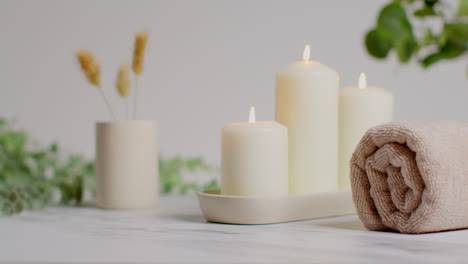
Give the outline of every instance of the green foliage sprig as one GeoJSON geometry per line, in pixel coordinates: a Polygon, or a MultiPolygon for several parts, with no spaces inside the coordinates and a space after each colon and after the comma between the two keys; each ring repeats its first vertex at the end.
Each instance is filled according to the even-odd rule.
{"type": "MultiPolygon", "coordinates": [[[[50,206],[59,205],[77,206],[81,204],[85,195],[94,198],[95,191],[94,163],[80,155],[65,155],[59,151],[59,146],[55,144],[45,147],[33,142],[27,133],[13,128],[11,123],[0,118],[0,215],[10,215],[19,213],[26,209],[37,210],[50,206]]],[[[184,194],[191,190],[219,188],[216,179],[212,180],[205,184],[200,184],[195,181],[188,181],[183,179],[183,173],[193,173],[197,171],[213,173],[218,170],[207,163],[202,158],[184,159],[178,156],[170,159],[159,159],[161,192],[166,193],[177,191],[184,194]]]]}
{"type": "Polygon", "coordinates": [[[367,33],[365,37],[365,45],[369,54],[378,59],[383,59],[387,57],[391,50],[395,51],[401,63],[408,63],[412,58],[416,58],[422,67],[426,68],[441,61],[457,58],[463,55],[467,50],[468,46],[468,0],[459,0],[458,12],[453,12],[447,15],[447,1],[437,0],[398,0],[387,4],[379,13],[376,26],[367,33]],[[427,20],[431,20],[441,28],[438,32],[433,28],[434,23],[426,23],[427,20]],[[415,29],[423,33],[418,36],[414,33],[415,29]]]}
{"type": "Polygon", "coordinates": [[[39,147],[33,143],[25,132],[13,129],[5,120],[0,119],[0,214],[8,215],[20,212],[24,209],[41,209],[47,206],[62,204],[67,205],[76,205],[81,203],[85,189],[94,194],[94,164],[79,155],[70,155],[64,159],[59,158],[59,148],[57,144],[52,144],[47,147],[39,147]]]}
{"type": "Polygon", "coordinates": [[[194,158],[184,159],[178,156],[168,159],[160,158],[159,162],[160,180],[161,188],[163,193],[170,193],[177,191],[182,194],[185,194],[191,190],[196,191],[201,190],[207,190],[220,189],[216,179],[213,179],[206,183],[201,185],[193,181],[188,182],[184,180],[183,176],[187,173],[193,174],[199,171],[207,173],[213,173],[218,171],[218,169],[208,164],[201,158],[194,158]]]}

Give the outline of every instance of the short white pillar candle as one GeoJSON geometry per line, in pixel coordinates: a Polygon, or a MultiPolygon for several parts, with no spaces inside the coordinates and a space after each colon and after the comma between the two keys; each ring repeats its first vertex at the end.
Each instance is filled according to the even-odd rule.
{"type": "Polygon", "coordinates": [[[388,122],[393,119],[393,113],[394,97],[390,92],[380,87],[371,86],[367,86],[366,76],[362,72],[359,79],[359,86],[352,86],[343,88],[339,94],[339,187],[341,189],[350,189],[350,159],[357,145],[367,130],[374,126],[388,122]]]}
{"type": "Polygon", "coordinates": [[[288,131],[286,127],[274,121],[255,121],[255,111],[252,106],[248,122],[232,123],[225,126],[222,131],[221,192],[224,195],[243,196],[269,196],[288,195],[288,131]]]}

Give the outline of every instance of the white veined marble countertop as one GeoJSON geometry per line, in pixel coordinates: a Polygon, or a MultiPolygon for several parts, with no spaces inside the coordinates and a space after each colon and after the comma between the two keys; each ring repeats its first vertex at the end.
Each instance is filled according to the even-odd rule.
{"type": "Polygon", "coordinates": [[[155,263],[288,263],[309,263],[313,262],[344,263],[356,263],[449,262],[447,261],[468,263],[468,230],[455,231],[420,235],[406,235],[388,232],[373,232],[365,230],[356,215],[278,224],[248,226],[207,223],[202,216],[195,196],[186,197],[162,197],[157,209],[145,211],[107,211],[91,207],[73,208],[53,208],[35,212],[26,212],[18,216],[0,217],[0,263],[155,263]]]}

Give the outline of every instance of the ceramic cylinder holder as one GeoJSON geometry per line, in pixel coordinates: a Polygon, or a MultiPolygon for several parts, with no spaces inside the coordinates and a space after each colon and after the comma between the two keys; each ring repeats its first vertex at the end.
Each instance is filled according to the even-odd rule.
{"type": "Polygon", "coordinates": [[[106,209],[144,209],[154,207],[157,201],[158,189],[158,166],[157,143],[157,125],[156,121],[146,120],[129,120],[127,121],[101,122],[96,123],[96,198],[98,207],[106,209]]]}

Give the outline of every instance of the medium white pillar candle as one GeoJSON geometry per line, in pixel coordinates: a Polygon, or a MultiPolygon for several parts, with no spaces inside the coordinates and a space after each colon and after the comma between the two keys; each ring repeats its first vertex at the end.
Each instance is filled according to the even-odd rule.
{"type": "Polygon", "coordinates": [[[221,193],[224,195],[247,196],[269,196],[288,195],[288,132],[286,127],[274,121],[264,121],[256,122],[254,108],[252,107],[249,118],[249,122],[233,123],[226,126],[222,129],[221,193]]]}
{"type": "Polygon", "coordinates": [[[392,94],[383,88],[377,87],[367,87],[365,74],[361,73],[359,80],[359,86],[345,87],[340,91],[339,102],[340,127],[339,138],[339,153],[340,157],[339,174],[339,185],[340,189],[350,189],[350,159],[358,143],[367,130],[374,126],[388,122],[393,119],[393,112],[394,98],[392,94]]]}
{"type": "Polygon", "coordinates": [[[289,140],[289,186],[290,194],[300,194],[318,192],[336,191],[338,187],[337,179],[338,155],[338,93],[339,77],[336,71],[318,62],[309,60],[311,47],[307,45],[304,53],[303,60],[290,65],[276,74],[276,120],[288,128],[289,140]]]}

